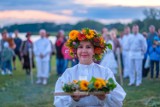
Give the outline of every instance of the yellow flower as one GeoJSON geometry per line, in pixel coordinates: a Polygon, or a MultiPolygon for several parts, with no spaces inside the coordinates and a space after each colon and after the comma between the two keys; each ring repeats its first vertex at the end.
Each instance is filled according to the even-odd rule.
{"type": "Polygon", "coordinates": [[[105,41],[103,37],[100,37],[100,45],[104,45],[105,41]]]}
{"type": "Polygon", "coordinates": [[[97,79],[94,83],[94,87],[97,89],[103,88],[102,87],[102,85],[100,81],[98,80],[97,79]]]}
{"type": "Polygon", "coordinates": [[[70,45],[72,41],[69,39],[68,39],[66,43],[66,46],[70,46],[70,45]]]}
{"type": "Polygon", "coordinates": [[[102,86],[106,86],[106,83],[104,79],[100,78],[96,78],[96,80],[100,81],[102,86]]]}
{"type": "Polygon", "coordinates": [[[90,33],[86,34],[86,38],[88,39],[92,39],[94,36],[95,35],[94,30],[89,30],[89,32],[90,33]]]}
{"type": "Polygon", "coordinates": [[[98,57],[100,59],[102,59],[102,54],[99,54],[98,57]]]}
{"type": "Polygon", "coordinates": [[[89,90],[88,89],[89,82],[85,80],[82,80],[80,83],[80,90],[85,91],[89,90]]]}
{"type": "Polygon", "coordinates": [[[80,31],[74,30],[72,30],[69,34],[69,39],[74,40],[76,40],[78,36],[79,32],[80,31]]]}

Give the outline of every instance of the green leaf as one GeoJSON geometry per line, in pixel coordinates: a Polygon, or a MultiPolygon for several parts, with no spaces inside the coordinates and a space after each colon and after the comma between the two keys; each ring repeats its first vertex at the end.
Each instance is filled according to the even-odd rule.
{"type": "Polygon", "coordinates": [[[90,83],[94,83],[96,80],[95,76],[94,78],[93,76],[90,81],[90,83]]]}
{"type": "Polygon", "coordinates": [[[87,34],[89,34],[89,28],[85,28],[87,34]]]}
{"type": "Polygon", "coordinates": [[[101,37],[101,34],[97,34],[98,37],[101,37]]]}
{"type": "Polygon", "coordinates": [[[91,92],[94,91],[94,84],[92,83],[91,82],[88,86],[89,90],[87,91],[91,92]]]}
{"type": "Polygon", "coordinates": [[[73,84],[64,84],[63,88],[62,88],[64,92],[70,92],[71,93],[75,91],[75,88],[73,84]]]}
{"type": "Polygon", "coordinates": [[[103,87],[101,90],[101,91],[108,92],[109,92],[109,88],[107,87],[103,87]]]}
{"type": "Polygon", "coordinates": [[[108,48],[112,50],[112,46],[109,42],[107,45],[108,48]]]}
{"type": "Polygon", "coordinates": [[[108,79],[109,84],[114,84],[114,80],[111,78],[108,79]]]}
{"type": "Polygon", "coordinates": [[[110,89],[108,90],[113,90],[116,86],[116,85],[113,79],[111,78],[109,78],[108,80],[107,87],[110,89]]]}

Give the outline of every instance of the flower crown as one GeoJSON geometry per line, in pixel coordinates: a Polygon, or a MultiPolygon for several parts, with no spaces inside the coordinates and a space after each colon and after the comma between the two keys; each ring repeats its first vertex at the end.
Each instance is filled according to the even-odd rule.
{"type": "Polygon", "coordinates": [[[67,41],[66,45],[69,49],[70,55],[73,57],[75,57],[76,53],[76,49],[78,48],[80,41],[89,41],[93,44],[94,48],[95,55],[93,56],[96,62],[97,61],[101,60],[103,54],[106,50],[107,46],[111,49],[112,48],[110,44],[106,44],[106,43],[103,37],[94,30],[87,28],[83,28],[81,31],[75,30],[70,31],[69,35],[69,39],[67,41]]]}

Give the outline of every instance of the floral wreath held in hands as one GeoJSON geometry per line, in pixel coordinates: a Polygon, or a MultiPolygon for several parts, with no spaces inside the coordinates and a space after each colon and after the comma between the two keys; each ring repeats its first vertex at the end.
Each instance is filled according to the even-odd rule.
{"type": "Polygon", "coordinates": [[[94,30],[87,28],[83,28],[81,31],[75,30],[70,31],[69,35],[69,39],[67,41],[66,45],[69,49],[70,54],[74,59],[76,56],[76,51],[81,41],[89,41],[93,44],[94,48],[94,51],[95,55],[93,57],[95,61],[97,61],[101,60],[103,53],[106,51],[107,47],[110,49],[112,48],[111,44],[106,44],[105,40],[104,39],[101,34],[99,34],[94,30]]]}

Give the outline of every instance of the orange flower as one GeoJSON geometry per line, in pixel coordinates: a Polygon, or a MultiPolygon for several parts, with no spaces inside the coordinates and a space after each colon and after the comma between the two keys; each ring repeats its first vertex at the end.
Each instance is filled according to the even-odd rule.
{"type": "Polygon", "coordinates": [[[97,79],[94,83],[94,87],[97,89],[103,88],[102,87],[102,85],[100,81],[98,80],[97,79]]]}
{"type": "Polygon", "coordinates": [[[94,49],[95,54],[101,54],[103,52],[101,48],[97,47],[94,49]]]}
{"type": "Polygon", "coordinates": [[[79,33],[80,32],[76,30],[72,30],[69,34],[69,39],[74,40],[76,40],[79,33]]]}
{"type": "Polygon", "coordinates": [[[89,90],[88,89],[89,82],[85,80],[81,80],[83,81],[80,81],[80,90],[85,91],[89,90]]]}

